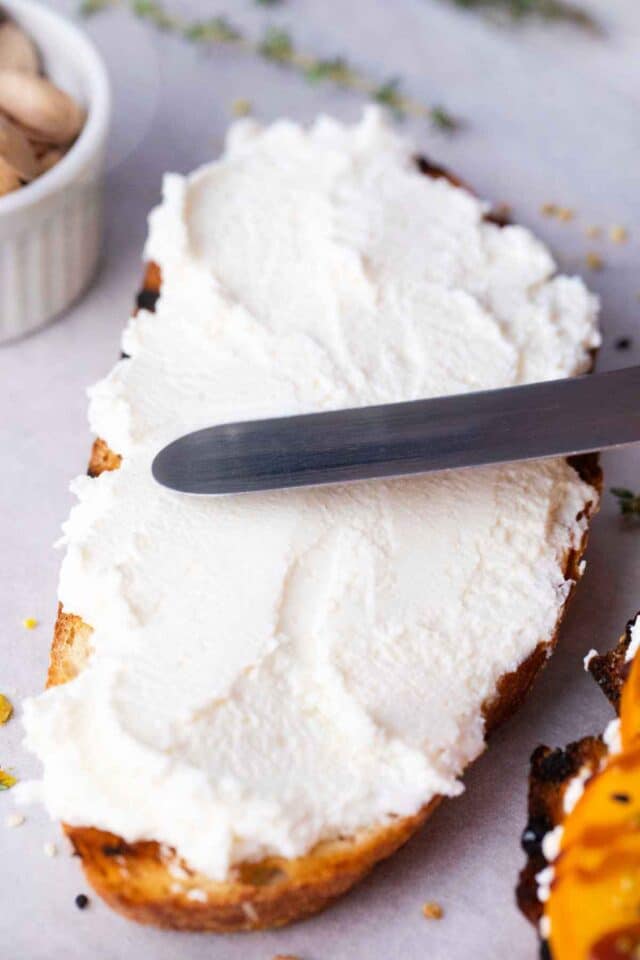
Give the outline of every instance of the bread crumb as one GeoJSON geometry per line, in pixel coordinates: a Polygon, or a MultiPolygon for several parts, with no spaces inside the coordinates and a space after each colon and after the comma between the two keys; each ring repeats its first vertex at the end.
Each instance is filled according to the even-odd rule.
{"type": "Polygon", "coordinates": [[[627,229],[621,225],[612,225],[609,230],[609,237],[612,242],[618,244],[626,243],[629,235],[627,229]]]}
{"type": "Polygon", "coordinates": [[[422,910],[423,916],[428,919],[433,919],[438,920],[442,918],[444,914],[444,910],[440,904],[434,901],[428,901],[423,905],[422,910]]]}
{"type": "Polygon", "coordinates": [[[557,216],[558,212],[558,207],[555,203],[547,202],[542,205],[540,212],[544,216],[549,217],[553,217],[557,216]]]}
{"type": "Polygon", "coordinates": [[[237,98],[232,101],[231,108],[233,116],[238,117],[242,117],[250,115],[252,111],[252,105],[251,101],[245,98],[237,98]]]}
{"type": "Polygon", "coordinates": [[[559,207],[556,214],[558,219],[563,222],[568,222],[574,219],[575,214],[573,210],[567,207],[559,207]]]}
{"type": "Polygon", "coordinates": [[[604,265],[604,261],[602,257],[597,253],[593,251],[589,251],[585,256],[585,260],[588,267],[593,270],[599,270],[603,269],[604,265]]]}
{"type": "Polygon", "coordinates": [[[28,617],[23,619],[22,624],[25,629],[31,630],[38,626],[38,620],[33,617],[28,617]]]}
{"type": "Polygon", "coordinates": [[[300,958],[294,955],[285,955],[279,954],[275,956],[274,956],[273,960],[300,960],[300,958]]]}
{"type": "Polygon", "coordinates": [[[586,236],[592,239],[596,239],[602,237],[602,227],[595,225],[589,225],[585,230],[586,236]]]}
{"type": "Polygon", "coordinates": [[[49,841],[44,843],[43,848],[44,855],[48,857],[52,858],[56,856],[58,852],[58,849],[55,843],[49,841]]]}
{"type": "Polygon", "coordinates": [[[0,693],[0,725],[6,723],[11,717],[13,710],[12,704],[6,696],[0,693]]]}
{"type": "Polygon", "coordinates": [[[23,814],[14,813],[9,815],[6,819],[5,823],[8,828],[16,828],[24,824],[26,818],[23,814]]]}

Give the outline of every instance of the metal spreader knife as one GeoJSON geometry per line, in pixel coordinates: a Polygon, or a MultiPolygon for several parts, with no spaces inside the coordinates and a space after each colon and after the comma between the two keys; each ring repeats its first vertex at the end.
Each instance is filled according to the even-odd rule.
{"type": "Polygon", "coordinates": [[[218,495],[375,479],[588,452],[640,441],[640,365],[617,371],[496,390],[319,413],[224,424],[189,433],[166,446],[153,460],[152,470],[156,481],[179,492],[218,495]]]}

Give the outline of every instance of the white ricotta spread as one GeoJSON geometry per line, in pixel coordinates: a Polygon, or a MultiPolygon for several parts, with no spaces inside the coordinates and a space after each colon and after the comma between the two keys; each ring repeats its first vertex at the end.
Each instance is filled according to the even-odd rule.
{"type": "Polygon", "coordinates": [[[355,127],[320,118],[308,131],[284,121],[263,129],[246,121],[233,127],[223,157],[188,176],[166,176],[163,202],[151,215],[147,255],[162,266],[162,293],[154,315],[143,310],[129,322],[122,345],[129,356],[91,391],[90,426],[124,457],[120,470],[73,482],[78,501],[64,529],[66,549],[60,580],[61,604],[93,627],[91,660],[78,678],[25,703],[26,743],[44,762],[43,780],[25,793],[42,797],[53,818],[110,830],[130,841],[150,837],[174,846],[189,864],[215,878],[225,878],[231,863],[268,854],[299,856],[320,840],[414,812],[436,794],[457,794],[462,768],[483,749],[482,706],[502,677],[551,636],[570,585],[562,575],[566,552],[580,541],[586,521],[575,519],[595,494],[563,460],[353,485],[210,500],[179,495],[154,485],[149,466],[157,450],[180,434],[218,422],[331,409],[503,386],[581,373],[598,341],[595,301],[579,279],[557,276],[550,252],[525,229],[484,222],[487,206],[464,190],[420,174],[413,163],[414,149],[370,109],[355,127]]]}
{"type": "Polygon", "coordinates": [[[633,660],[640,647],[640,613],[635,619],[633,623],[630,627],[630,641],[625,656],[625,662],[629,663],[633,660]]]}

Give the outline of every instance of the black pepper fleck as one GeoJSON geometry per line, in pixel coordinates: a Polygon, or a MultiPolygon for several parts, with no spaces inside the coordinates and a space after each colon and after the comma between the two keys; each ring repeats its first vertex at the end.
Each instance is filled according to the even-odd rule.
{"type": "Polygon", "coordinates": [[[614,802],[623,804],[627,804],[631,802],[631,798],[629,794],[623,793],[612,793],[611,798],[614,802]]]}
{"type": "Polygon", "coordinates": [[[84,910],[89,904],[89,898],[84,894],[78,894],[75,899],[75,903],[78,908],[84,910]]]}
{"type": "Polygon", "coordinates": [[[620,350],[626,350],[630,348],[632,343],[631,338],[627,337],[620,337],[614,342],[615,349],[620,350]]]}

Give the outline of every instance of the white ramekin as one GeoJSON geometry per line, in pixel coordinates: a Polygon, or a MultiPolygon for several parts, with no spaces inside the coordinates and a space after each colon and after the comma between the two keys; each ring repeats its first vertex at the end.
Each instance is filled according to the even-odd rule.
{"type": "Polygon", "coordinates": [[[2,7],[19,22],[35,41],[42,55],[46,75],[82,102],[87,110],[87,120],[79,137],[66,156],[52,169],[28,185],[0,198],[0,342],[18,337],[46,323],[64,310],[86,289],[94,273],[100,251],[102,227],[102,187],[104,156],[110,116],[110,93],[106,70],[98,53],[81,31],[68,21],[31,0],[2,0],[2,7]]]}

